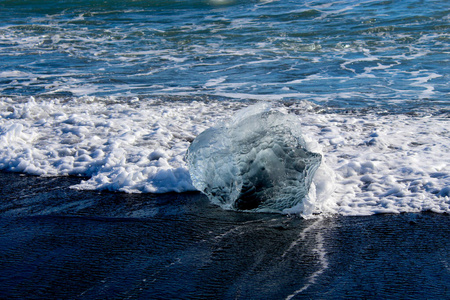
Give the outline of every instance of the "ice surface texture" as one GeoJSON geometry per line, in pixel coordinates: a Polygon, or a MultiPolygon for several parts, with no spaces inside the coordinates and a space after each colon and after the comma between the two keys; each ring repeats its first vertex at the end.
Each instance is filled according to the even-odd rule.
{"type": "Polygon", "coordinates": [[[247,111],[239,114],[227,124],[210,128],[203,132],[193,141],[188,150],[187,157],[190,175],[194,186],[208,196],[211,201],[225,208],[244,210],[273,211],[280,211],[296,206],[307,196],[314,174],[321,162],[321,154],[309,152],[306,148],[306,144],[301,135],[298,121],[292,116],[276,111],[268,111],[253,113],[247,111]]]}

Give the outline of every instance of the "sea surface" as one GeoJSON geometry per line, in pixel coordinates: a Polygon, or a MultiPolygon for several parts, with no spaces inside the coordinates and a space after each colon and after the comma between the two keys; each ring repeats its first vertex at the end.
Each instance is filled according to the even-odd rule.
{"type": "Polygon", "coordinates": [[[450,298],[448,222],[450,199],[450,2],[439,0],[366,1],[146,0],[72,0],[54,1],[32,0],[0,0],[0,233],[0,298],[71,298],[75,299],[118,298],[253,298],[367,298],[412,297],[450,298]],[[193,187],[184,155],[190,144],[203,130],[226,122],[246,108],[260,106],[296,116],[309,149],[322,155],[323,161],[315,176],[307,199],[314,209],[308,212],[292,210],[277,214],[245,213],[227,210],[212,204],[193,187]]]}

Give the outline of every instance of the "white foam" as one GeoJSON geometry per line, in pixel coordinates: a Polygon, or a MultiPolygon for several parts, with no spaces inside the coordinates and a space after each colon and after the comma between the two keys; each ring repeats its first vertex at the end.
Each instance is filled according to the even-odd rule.
{"type": "MultiPolygon", "coordinates": [[[[124,99],[90,97],[42,99],[8,98],[0,98],[0,169],[36,175],[51,176],[78,175],[88,178],[73,188],[135,192],[148,192],[155,193],[194,191],[184,159],[185,152],[192,140],[202,131],[244,106],[244,102],[211,101],[165,101],[157,99],[124,99]]],[[[441,213],[450,213],[450,195],[449,120],[438,116],[418,117],[407,115],[345,115],[333,113],[315,114],[310,103],[304,102],[285,107],[279,103],[274,103],[275,108],[287,113],[295,112],[301,121],[303,134],[310,150],[323,153],[323,163],[317,172],[308,199],[313,208],[308,215],[317,214],[368,215],[376,213],[392,213],[430,211],[441,213]]]]}
{"type": "MultiPolygon", "coordinates": [[[[8,98],[2,98],[0,102],[1,117],[0,122],[0,169],[46,176],[75,175],[91,177],[75,187],[81,189],[106,189],[115,191],[160,193],[173,191],[180,192],[194,190],[190,182],[189,174],[183,159],[190,140],[213,123],[208,118],[221,118],[216,114],[206,117],[211,113],[201,102],[179,103],[167,103],[163,106],[155,105],[158,100],[148,101],[144,104],[131,100],[127,103],[116,102],[111,98],[99,100],[93,97],[73,98],[68,102],[58,99],[47,101],[31,99],[25,102],[16,102],[8,98]]],[[[224,111],[223,106],[218,111],[224,111]]]]}
{"type": "Polygon", "coordinates": [[[31,76],[29,75],[31,74],[20,71],[15,70],[13,71],[4,71],[0,72],[0,78],[11,78],[26,77],[31,76]]]}
{"type": "Polygon", "coordinates": [[[358,117],[341,115],[307,115],[303,119],[304,125],[309,127],[322,148],[328,164],[334,171],[336,177],[335,190],[323,209],[331,211],[335,210],[343,215],[369,215],[375,213],[393,213],[419,211],[449,212],[450,202],[445,192],[450,184],[450,175],[449,171],[448,119],[433,117],[425,117],[421,118],[402,115],[377,116],[371,115],[358,117]]]}
{"type": "Polygon", "coordinates": [[[429,74],[426,70],[419,70],[421,71],[412,72],[412,75],[414,75],[414,78],[408,80],[413,81],[415,82],[410,85],[421,87],[425,90],[420,93],[419,98],[427,98],[431,97],[434,93],[434,85],[428,82],[433,79],[438,78],[443,76],[438,74],[433,73],[429,74]],[[421,75],[426,75],[423,77],[417,77],[421,75]],[[421,74],[424,72],[426,74],[421,74]]]}

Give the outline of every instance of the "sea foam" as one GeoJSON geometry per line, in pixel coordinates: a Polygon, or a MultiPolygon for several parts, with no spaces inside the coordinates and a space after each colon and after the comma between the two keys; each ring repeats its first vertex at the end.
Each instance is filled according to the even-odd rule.
{"type": "MultiPolygon", "coordinates": [[[[247,102],[218,100],[186,101],[130,98],[126,99],[86,97],[56,98],[12,98],[2,97],[0,101],[0,170],[45,176],[60,176],[75,175],[81,177],[80,184],[73,187],[77,189],[106,190],[133,193],[147,192],[158,193],[194,191],[184,156],[190,144],[201,132],[246,106],[247,102]]],[[[295,115],[301,125],[304,140],[310,150],[323,156],[321,167],[317,170],[307,198],[314,208],[305,216],[317,214],[368,215],[376,213],[393,213],[431,211],[441,213],[450,212],[449,123],[448,118],[442,116],[382,115],[372,112],[361,114],[317,113],[322,110],[307,102],[287,103],[274,101],[273,108],[283,113],[295,115]]],[[[284,213],[296,213],[300,210],[295,207],[284,213]]]]}

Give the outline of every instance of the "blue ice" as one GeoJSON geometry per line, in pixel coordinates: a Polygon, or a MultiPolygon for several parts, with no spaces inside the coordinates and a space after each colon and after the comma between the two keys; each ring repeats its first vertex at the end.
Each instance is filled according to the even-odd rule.
{"type": "Polygon", "coordinates": [[[302,202],[307,195],[315,172],[320,165],[322,158],[321,154],[311,152],[307,150],[306,144],[301,134],[298,120],[295,116],[284,114],[278,111],[254,109],[247,109],[235,116],[230,122],[207,129],[194,139],[187,152],[187,159],[189,170],[193,184],[196,188],[208,196],[211,201],[227,209],[254,211],[281,212],[285,209],[291,208],[302,202]]]}

